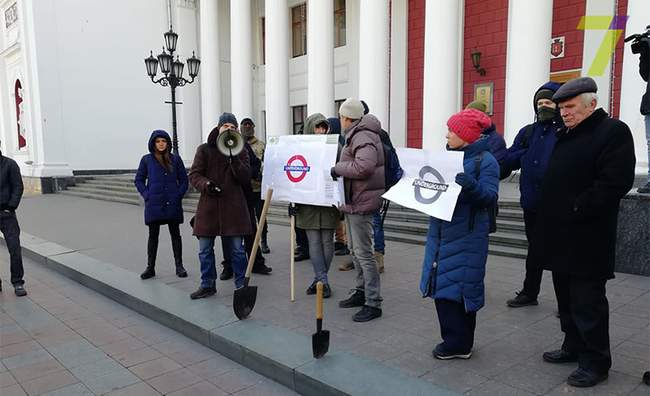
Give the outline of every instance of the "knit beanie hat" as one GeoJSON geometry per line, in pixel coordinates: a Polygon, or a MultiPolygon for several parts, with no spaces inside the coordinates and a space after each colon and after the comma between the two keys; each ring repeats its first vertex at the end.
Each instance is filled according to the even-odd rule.
{"type": "Polygon", "coordinates": [[[537,102],[541,99],[545,99],[552,100],[552,98],[555,92],[549,89],[540,89],[535,95],[534,102],[537,107],[537,102]]]}
{"type": "Polygon", "coordinates": [[[351,98],[347,98],[341,105],[339,110],[339,114],[350,119],[357,120],[362,118],[364,114],[364,108],[362,103],[357,99],[351,98]]]}
{"type": "Polygon", "coordinates": [[[219,122],[218,123],[217,128],[221,128],[224,124],[229,123],[233,124],[238,129],[239,125],[236,118],[234,114],[226,112],[223,112],[219,118],[219,122]]]}
{"type": "Polygon", "coordinates": [[[491,125],[492,123],[491,119],[484,113],[475,109],[466,109],[453,115],[448,119],[447,124],[448,128],[464,141],[470,144],[479,139],[483,130],[491,125]]]}
{"type": "Polygon", "coordinates": [[[485,102],[481,100],[476,100],[471,102],[464,108],[467,109],[475,109],[485,113],[487,112],[487,106],[485,102]]]}

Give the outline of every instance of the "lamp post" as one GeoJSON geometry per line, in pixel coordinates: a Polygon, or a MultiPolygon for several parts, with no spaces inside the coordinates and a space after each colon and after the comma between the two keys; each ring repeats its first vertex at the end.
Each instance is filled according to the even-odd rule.
{"type": "Polygon", "coordinates": [[[191,57],[187,59],[188,72],[191,79],[188,80],[183,77],[184,63],[180,61],[178,55],[175,61],[173,56],[176,49],[178,35],[174,32],[170,25],[170,30],[164,34],[165,44],[167,52],[163,46],[162,52],[155,58],[151,50],[150,56],[144,59],[148,76],[149,76],[154,84],[159,84],[162,86],[169,86],[171,89],[171,102],[166,102],[172,104],[172,149],[174,154],[178,155],[177,121],[176,120],[176,104],[183,104],[175,101],[175,91],[177,87],[181,87],[194,81],[199,72],[200,63],[200,59],[195,56],[194,51],[191,57]],[[158,65],[160,65],[160,71],[164,76],[156,80],[158,65]]]}

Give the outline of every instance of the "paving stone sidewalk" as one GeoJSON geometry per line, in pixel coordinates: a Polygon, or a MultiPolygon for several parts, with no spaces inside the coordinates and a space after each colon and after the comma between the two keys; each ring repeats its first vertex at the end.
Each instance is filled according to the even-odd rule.
{"type": "MultiPolygon", "coordinates": [[[[420,298],[418,287],[423,247],[393,242],[387,242],[386,271],[382,276],[383,318],[360,325],[351,321],[354,310],[338,309],[337,301],[345,297],[353,282],[353,273],[336,271],[337,265],[347,258],[337,257],[330,272],[334,295],[325,305],[325,327],[332,332],[331,346],[376,360],[455,391],[471,394],[499,395],[564,394],[647,394],[648,388],[640,383],[641,373],[650,368],[650,278],[621,274],[607,285],[611,316],[610,330],[614,365],[607,382],[594,389],[582,390],[568,387],[564,380],[575,367],[570,365],[554,366],[541,361],[541,352],[559,347],[562,336],[558,319],[554,317],[555,303],[550,276],[545,274],[539,306],[510,310],[504,304],[521,286],[524,270],[523,260],[489,257],[486,281],[486,306],[478,314],[474,356],[468,361],[436,361],[431,356],[431,348],[441,340],[432,300],[420,298]]],[[[146,257],[146,228],[143,223],[143,207],[57,195],[24,198],[19,213],[21,227],[28,233],[80,251],[87,255],[132,271],[134,277],[145,268],[146,257]]],[[[314,332],[313,297],[303,294],[313,275],[309,261],[296,263],[296,303],[289,302],[289,243],[287,227],[271,226],[269,239],[272,253],[267,256],[268,264],[274,268],[272,276],[254,276],[252,283],[259,286],[258,302],[252,316],[308,336],[314,332]]],[[[199,285],[198,244],[187,225],[182,225],[184,263],[190,275],[187,279],[175,278],[169,238],[164,229],[161,235],[157,276],[152,282],[164,282],[189,294],[199,285]]],[[[215,302],[231,306],[233,282],[218,282],[215,302]]],[[[218,244],[217,257],[221,256],[218,244]]]]}
{"type": "Polygon", "coordinates": [[[4,288],[0,296],[0,396],[24,395],[75,396],[79,395],[144,396],[165,394],[177,396],[186,395],[200,396],[239,395],[296,395],[291,390],[267,379],[174,331],[170,330],[71,280],[30,260],[26,260],[26,278],[29,296],[16,298],[8,281],[8,258],[5,248],[0,250],[0,273],[4,288]]]}

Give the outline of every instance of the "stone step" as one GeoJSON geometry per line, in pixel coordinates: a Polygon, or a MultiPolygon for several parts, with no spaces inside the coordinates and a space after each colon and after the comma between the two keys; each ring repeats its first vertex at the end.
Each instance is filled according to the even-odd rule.
{"type": "Polygon", "coordinates": [[[129,204],[136,205],[140,205],[139,200],[120,197],[103,194],[99,194],[77,191],[68,190],[64,190],[59,192],[60,194],[79,197],[99,200],[129,204]]]}
{"type": "Polygon", "coordinates": [[[73,186],[69,187],[67,191],[69,191],[99,195],[103,195],[108,197],[125,198],[130,199],[139,200],[140,197],[137,191],[120,191],[108,190],[104,188],[95,188],[92,186],[86,186],[82,185],[80,186],[73,186]]]}
{"type": "Polygon", "coordinates": [[[116,192],[120,192],[137,193],[137,189],[132,184],[129,186],[122,185],[102,184],[98,184],[86,182],[78,183],[77,181],[76,186],[68,187],[71,188],[76,188],[74,187],[83,188],[91,188],[100,191],[106,191],[107,193],[116,192]]]}

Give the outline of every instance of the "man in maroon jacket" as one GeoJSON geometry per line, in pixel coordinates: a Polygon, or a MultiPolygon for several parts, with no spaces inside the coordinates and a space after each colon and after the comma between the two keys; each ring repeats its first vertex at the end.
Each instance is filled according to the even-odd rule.
{"type": "Polygon", "coordinates": [[[352,317],[355,322],[365,322],[380,317],[382,313],[381,308],[380,279],[373,247],[373,215],[381,207],[383,194],[385,190],[383,146],[380,137],[381,125],[378,119],[371,114],[364,115],[364,106],[359,100],[350,98],[343,103],[339,111],[345,142],[340,159],[331,170],[331,176],[335,179],[343,176],[345,189],[345,204],[339,209],[344,213],[354,265],[357,271],[356,287],[348,298],[338,303],[341,308],[363,307],[352,317]]]}

